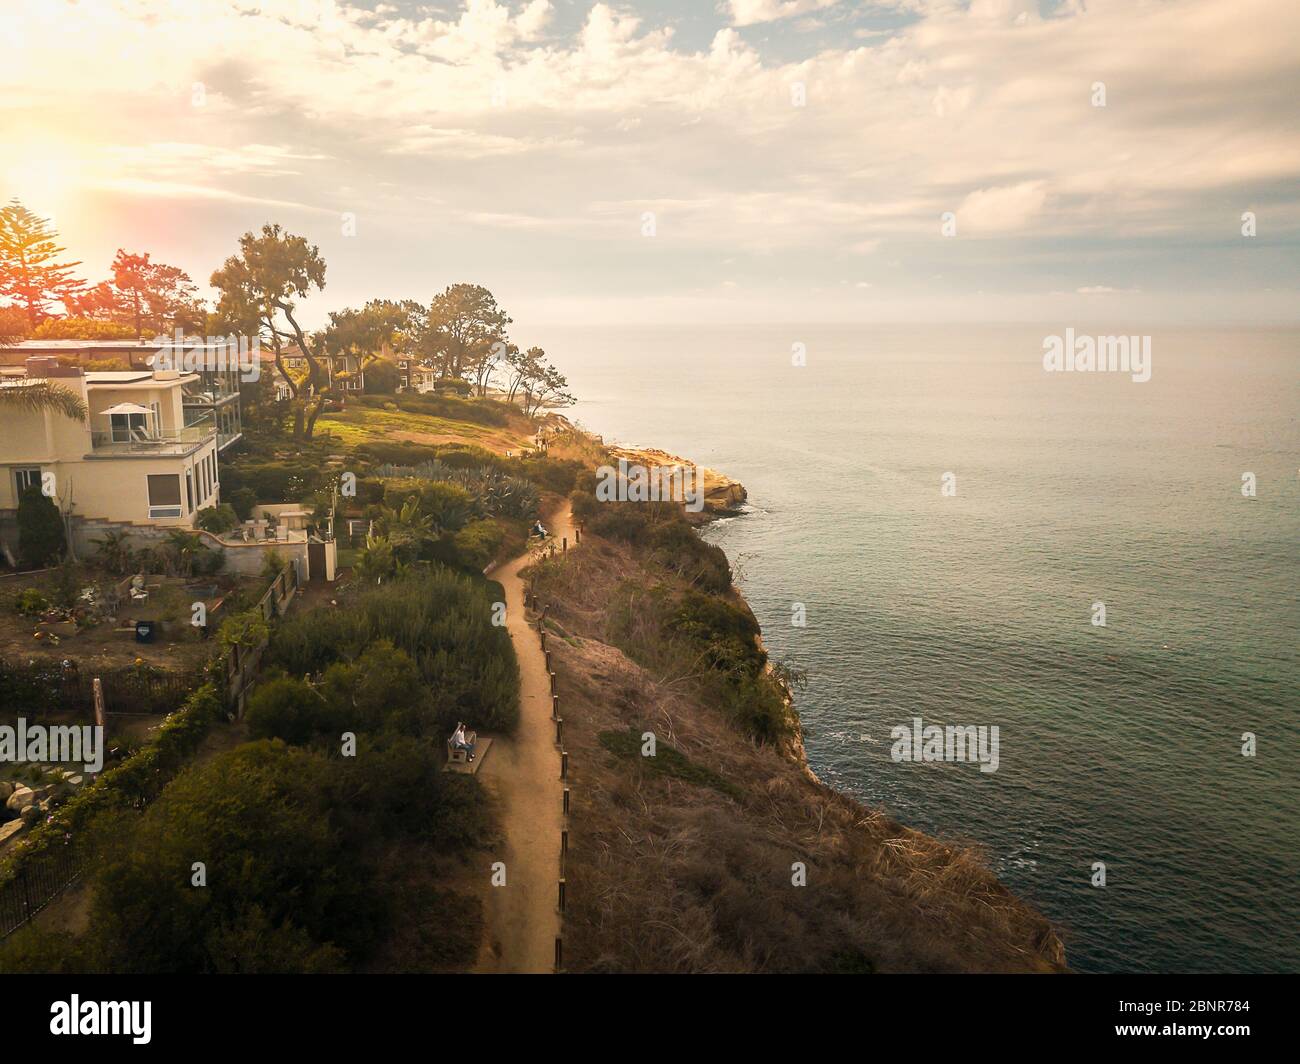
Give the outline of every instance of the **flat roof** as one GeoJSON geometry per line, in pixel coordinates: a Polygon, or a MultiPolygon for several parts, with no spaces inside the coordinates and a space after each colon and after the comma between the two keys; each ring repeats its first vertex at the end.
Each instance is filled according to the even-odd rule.
{"type": "Polygon", "coordinates": [[[26,340],[10,345],[9,350],[36,351],[43,350],[66,351],[95,350],[154,350],[224,348],[230,346],[224,342],[207,343],[196,338],[177,344],[172,339],[160,340],[80,340],[76,339],[26,340]]]}
{"type": "Polygon", "coordinates": [[[84,374],[87,385],[120,386],[146,384],[170,387],[174,385],[198,380],[197,374],[179,374],[175,377],[161,380],[155,377],[152,371],[97,371],[84,374]]]}

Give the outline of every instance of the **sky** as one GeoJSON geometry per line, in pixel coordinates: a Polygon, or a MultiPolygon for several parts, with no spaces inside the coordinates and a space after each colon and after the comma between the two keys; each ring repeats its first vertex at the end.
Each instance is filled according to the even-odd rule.
{"type": "Polygon", "coordinates": [[[3,0],[0,35],[9,45],[0,74],[0,194],[52,219],[89,280],[102,279],[118,246],[184,268],[203,286],[246,231],[274,221],[320,245],[328,287],[303,305],[308,323],[371,298],[428,298],[451,282],[486,284],[515,319],[515,340],[546,324],[1015,321],[1262,324],[1300,321],[1300,10],[1296,0],[901,0],[871,4],[846,0],[474,0],[440,3],[298,0],[3,0]]]}

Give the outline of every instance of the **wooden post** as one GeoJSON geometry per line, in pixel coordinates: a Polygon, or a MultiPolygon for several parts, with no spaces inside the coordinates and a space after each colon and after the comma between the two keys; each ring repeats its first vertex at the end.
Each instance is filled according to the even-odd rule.
{"type": "Polygon", "coordinates": [[[556,675],[553,671],[549,673],[551,692],[553,695],[557,693],[556,675]]]}
{"type": "Polygon", "coordinates": [[[567,537],[562,537],[562,553],[567,554],[567,537]]]}
{"type": "Polygon", "coordinates": [[[561,751],[561,779],[567,779],[568,759],[568,755],[567,751],[561,751]]]}
{"type": "Polygon", "coordinates": [[[563,719],[556,719],[555,723],[556,727],[556,740],[557,745],[562,744],[563,723],[563,719]]]}
{"type": "Polygon", "coordinates": [[[101,750],[105,748],[103,744],[107,737],[106,714],[101,678],[93,677],[92,688],[95,720],[96,726],[100,729],[101,743],[101,750]]]}
{"type": "Polygon", "coordinates": [[[566,828],[561,831],[561,854],[566,855],[568,851],[569,835],[569,830],[566,828]]]}
{"type": "Polygon", "coordinates": [[[553,672],[552,663],[552,656],[550,650],[545,650],[545,662],[548,673],[553,672]]]}
{"type": "Polygon", "coordinates": [[[563,790],[563,812],[565,816],[569,815],[570,809],[570,788],[566,787],[563,790]]]}
{"type": "Polygon", "coordinates": [[[562,968],[562,939],[558,935],[555,940],[555,969],[558,973],[562,968]]]}
{"type": "Polygon", "coordinates": [[[581,538],[581,527],[577,526],[575,529],[575,545],[580,544],[581,538]]]}
{"type": "Polygon", "coordinates": [[[559,719],[559,715],[558,695],[552,694],[552,719],[559,719]]]}
{"type": "Polygon", "coordinates": [[[565,880],[562,876],[558,882],[558,908],[562,914],[565,910],[565,904],[566,884],[565,880]]]}

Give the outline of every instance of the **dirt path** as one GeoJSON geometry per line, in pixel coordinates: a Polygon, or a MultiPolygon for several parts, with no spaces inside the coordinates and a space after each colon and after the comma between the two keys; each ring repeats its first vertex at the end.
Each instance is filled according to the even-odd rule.
{"type": "MultiPolygon", "coordinates": [[[[559,852],[562,823],[562,790],[559,754],[554,739],[549,678],[537,631],[527,623],[524,607],[524,582],[517,574],[533,560],[525,553],[488,574],[505,588],[507,625],[518,659],[521,679],[520,720],[515,736],[496,737],[476,777],[499,804],[504,840],[501,851],[491,859],[506,863],[506,885],[488,888],[485,905],[486,935],[476,968],[477,972],[546,973],[553,971],[555,940],[560,931],[558,904],[559,852]]],[[[559,544],[562,536],[574,547],[572,513],[567,503],[542,519],[559,544]]]]}

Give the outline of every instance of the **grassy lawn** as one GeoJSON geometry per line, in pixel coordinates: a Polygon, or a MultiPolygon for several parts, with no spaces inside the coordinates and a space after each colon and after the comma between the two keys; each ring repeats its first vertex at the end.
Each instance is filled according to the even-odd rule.
{"type": "Polygon", "coordinates": [[[399,440],[434,443],[461,440],[475,443],[495,451],[522,448],[528,444],[525,436],[507,427],[490,426],[417,413],[376,409],[354,405],[343,411],[334,411],[322,414],[317,423],[319,429],[337,435],[345,446],[352,447],[368,442],[399,440]]]}

